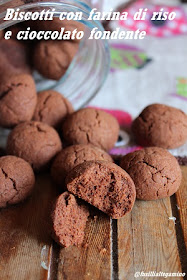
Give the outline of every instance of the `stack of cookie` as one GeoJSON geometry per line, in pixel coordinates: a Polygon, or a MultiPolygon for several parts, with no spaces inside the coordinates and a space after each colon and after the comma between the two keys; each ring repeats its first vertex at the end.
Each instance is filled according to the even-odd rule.
{"type": "Polygon", "coordinates": [[[90,108],[85,108],[75,112],[70,102],[58,92],[52,90],[36,93],[35,85],[31,76],[27,74],[17,74],[6,79],[0,86],[0,123],[1,127],[13,129],[8,136],[7,147],[7,156],[0,157],[0,169],[1,193],[0,206],[3,207],[23,201],[31,192],[34,186],[34,172],[49,171],[54,182],[62,194],[56,199],[51,216],[53,221],[52,236],[61,246],[80,245],[84,237],[84,231],[89,214],[89,205],[94,206],[112,218],[117,219],[122,217],[132,210],[136,198],[146,200],[153,200],[170,196],[176,192],[181,182],[181,171],[177,161],[165,148],[176,147],[183,144],[187,138],[187,116],[178,109],[159,104],[148,106],[133,123],[132,129],[136,142],[147,147],[122,157],[120,166],[116,165],[108,153],[117,141],[119,133],[119,124],[113,116],[101,110],[90,108]]]}
{"type": "Polygon", "coordinates": [[[79,31],[84,30],[84,25],[81,23],[71,20],[73,21],[64,20],[62,21],[55,17],[53,21],[31,21],[15,25],[5,30],[5,31],[11,31],[12,35],[10,39],[6,40],[4,38],[4,33],[5,32],[1,31],[0,36],[0,56],[1,60],[0,71],[0,76],[1,80],[5,77],[16,74],[24,73],[25,74],[31,74],[35,69],[44,77],[48,79],[55,80],[59,80],[65,73],[77,52],[79,48],[79,41],[75,39],[75,40],[64,41],[62,40],[59,41],[55,40],[39,40],[41,41],[33,40],[25,40],[17,41],[17,35],[19,31],[26,31],[28,26],[33,31],[45,31],[49,30],[54,31],[61,30],[62,27],[66,31],[72,32],[75,28],[79,31]]]}
{"type": "MultiPolygon", "coordinates": [[[[32,69],[28,64],[27,47],[13,40],[7,41],[0,39],[0,54],[4,63],[1,67],[0,100],[0,127],[12,129],[7,139],[7,156],[0,157],[0,208],[20,202],[29,196],[34,187],[35,179],[34,173],[45,171],[50,173],[61,194],[56,200],[51,214],[53,227],[51,231],[54,239],[63,246],[80,245],[84,238],[84,231],[89,214],[89,204],[97,208],[114,219],[118,219],[124,216],[132,210],[135,199],[152,200],[168,197],[175,193],[179,188],[182,176],[178,161],[166,149],[178,147],[187,141],[187,115],[175,108],[159,104],[154,104],[147,107],[132,124],[132,133],[137,143],[145,148],[127,155],[121,159],[120,166],[116,165],[109,154],[110,149],[114,147],[119,135],[119,124],[113,116],[101,110],[90,108],[85,108],[75,112],[70,102],[58,92],[51,90],[41,92],[37,94],[34,80],[31,75],[32,69]],[[8,43],[11,48],[6,48],[8,43]],[[11,55],[15,52],[16,56],[11,55]]],[[[57,44],[53,42],[36,43],[33,61],[35,68],[48,78],[58,79],[64,74],[78,46],[78,42],[62,42],[57,44]]]]}

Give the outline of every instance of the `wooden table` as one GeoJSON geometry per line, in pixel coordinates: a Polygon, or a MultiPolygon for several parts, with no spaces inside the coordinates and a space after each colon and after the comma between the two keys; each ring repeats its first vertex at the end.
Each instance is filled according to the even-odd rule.
{"type": "MultiPolygon", "coordinates": [[[[0,280],[41,280],[48,279],[53,280],[57,279],[70,280],[106,280],[110,279],[131,280],[135,279],[134,273],[140,271],[187,272],[186,265],[187,261],[185,247],[187,244],[187,222],[186,218],[187,206],[187,167],[182,167],[183,179],[180,189],[173,197],[151,202],[137,201],[136,202],[132,212],[119,220],[112,220],[106,216],[98,212],[92,213],[86,229],[86,234],[83,246],[79,248],[73,247],[65,249],[60,248],[51,240],[49,232],[49,219],[51,203],[56,194],[56,190],[47,175],[40,175],[37,179],[36,187],[32,197],[23,203],[0,211],[0,280]]],[[[149,278],[144,277],[136,279],[165,279],[163,278],[149,278]]],[[[177,280],[183,278],[177,277],[167,279],[177,280]]]]}

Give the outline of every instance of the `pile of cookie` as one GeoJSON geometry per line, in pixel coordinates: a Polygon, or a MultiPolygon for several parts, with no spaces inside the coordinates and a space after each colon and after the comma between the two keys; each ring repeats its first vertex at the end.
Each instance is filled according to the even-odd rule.
{"type": "Polygon", "coordinates": [[[53,80],[58,80],[63,77],[77,52],[79,48],[79,40],[76,39],[72,40],[29,40],[25,40],[17,41],[17,35],[19,31],[27,31],[28,26],[32,31],[59,31],[63,27],[65,31],[69,31],[71,32],[76,29],[79,31],[84,31],[84,26],[81,22],[71,21],[65,20],[61,21],[57,18],[54,18],[53,21],[31,21],[20,23],[8,28],[4,31],[0,31],[0,58],[1,62],[0,67],[0,80],[5,78],[14,74],[24,74],[22,73],[31,74],[35,69],[39,73],[45,78],[53,80]],[[7,31],[11,31],[12,35],[10,39],[6,40],[4,36],[7,31]]]}
{"type": "MultiPolygon", "coordinates": [[[[136,198],[144,200],[154,200],[170,196],[178,190],[182,177],[180,167],[176,159],[166,150],[183,145],[187,139],[187,115],[178,109],[159,104],[153,104],[144,109],[140,115],[134,121],[132,127],[132,134],[136,142],[144,148],[123,157],[119,166],[115,164],[109,153],[118,139],[119,131],[119,124],[113,116],[101,110],[90,108],[85,108],[75,112],[71,103],[63,96],[54,90],[50,90],[37,93],[35,83],[32,76],[33,67],[48,79],[59,79],[66,71],[79,46],[79,42],[32,42],[22,43],[18,42],[13,38],[7,41],[0,38],[0,57],[1,61],[0,70],[0,127],[11,129],[7,142],[6,151],[7,155],[0,157],[0,207],[3,208],[23,201],[31,194],[35,184],[35,173],[44,172],[50,172],[53,181],[58,187],[60,194],[55,203],[51,214],[52,222],[52,236],[61,246],[80,245],[83,241],[87,219],[90,214],[89,205],[94,206],[112,218],[117,219],[122,217],[132,210],[136,198]],[[30,49],[33,49],[33,55],[30,62],[30,49]]],[[[54,20],[50,28],[58,29],[54,20]]],[[[49,29],[46,25],[42,26],[40,22],[40,29],[49,29]]],[[[21,27],[17,26],[12,28],[13,34],[18,32],[14,29],[21,27]]],[[[76,27],[67,25],[68,30],[76,27]]],[[[36,22],[34,28],[38,28],[36,22]]]]}
{"type": "Polygon", "coordinates": [[[50,90],[37,93],[34,80],[30,74],[14,74],[3,79],[0,84],[0,127],[11,129],[7,142],[6,151],[7,155],[0,158],[0,208],[21,202],[31,194],[35,184],[35,173],[46,171],[50,173],[54,183],[58,186],[60,194],[55,203],[52,212],[52,236],[61,246],[80,245],[84,240],[84,231],[89,214],[89,205],[94,206],[112,218],[117,219],[122,217],[132,210],[136,198],[146,200],[154,200],[170,196],[178,190],[182,177],[180,167],[176,159],[165,149],[178,147],[187,141],[187,115],[178,109],[159,104],[150,105],[133,121],[132,132],[137,143],[146,147],[123,157],[119,166],[114,163],[109,153],[118,139],[119,131],[119,124],[113,116],[101,110],[90,108],[85,108],[74,112],[72,104],[58,92],[50,90]]]}

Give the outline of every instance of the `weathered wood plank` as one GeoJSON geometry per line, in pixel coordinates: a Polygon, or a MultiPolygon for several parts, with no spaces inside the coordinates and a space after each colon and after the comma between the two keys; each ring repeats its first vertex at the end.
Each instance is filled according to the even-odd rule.
{"type": "MultiPolygon", "coordinates": [[[[0,280],[25,279],[31,280],[44,279],[48,279],[48,271],[42,268],[48,265],[52,241],[49,235],[49,228],[48,224],[50,207],[50,203],[56,192],[50,181],[49,176],[43,175],[38,177],[36,187],[32,197],[23,203],[0,211],[0,280]],[[43,267],[41,265],[43,259],[43,267]]],[[[168,219],[172,214],[171,207],[169,198],[157,201],[149,202],[137,201],[132,212],[118,221],[118,254],[119,280],[125,280],[134,279],[134,273],[137,271],[157,271],[176,272],[181,270],[176,238],[175,226],[173,221],[168,219]]],[[[65,249],[61,249],[57,265],[58,267],[58,279],[95,280],[107,280],[111,279],[111,243],[110,245],[111,236],[110,219],[106,216],[96,212],[97,219],[92,218],[88,221],[84,243],[80,248],[72,247],[65,249]]],[[[176,197],[185,238],[186,238],[186,195],[187,167],[182,167],[184,179],[179,191],[177,192],[176,197]]],[[[114,272],[113,277],[117,276],[114,272]]],[[[53,262],[57,262],[56,258],[53,262]]]]}
{"type": "MultiPolygon", "coordinates": [[[[174,221],[169,219],[172,215],[170,200],[171,199],[168,198],[156,201],[136,201],[133,211],[125,217],[118,221],[118,252],[119,274],[119,280],[125,280],[134,279],[134,273],[143,271],[146,272],[152,271],[175,272],[181,271],[181,267],[177,244],[176,234],[174,221]]],[[[151,279],[157,279],[156,277],[152,277],[151,279]]],[[[145,277],[144,279],[150,279],[145,277]]],[[[176,279],[182,279],[181,277],[176,279]]]]}
{"type": "Polygon", "coordinates": [[[110,219],[106,216],[101,214],[101,211],[97,216],[90,218],[87,225],[84,242],[82,246],[78,248],[74,247],[66,248],[61,249],[59,258],[58,279],[59,280],[107,280],[111,279],[111,271],[110,238],[111,240],[110,231],[110,219]]]}
{"type": "Polygon", "coordinates": [[[48,224],[49,220],[49,215],[51,200],[54,196],[56,192],[50,181],[49,175],[42,175],[37,178],[35,190],[30,198],[24,202],[20,204],[0,211],[0,280],[26,280],[24,279],[30,280],[47,279],[48,271],[42,267],[48,266],[48,260],[50,252],[49,248],[50,248],[52,241],[50,237],[48,224]]]}
{"type": "Polygon", "coordinates": [[[177,193],[176,194],[177,205],[179,212],[181,225],[182,227],[184,238],[185,244],[187,249],[187,168],[185,165],[183,168],[182,166],[183,179],[182,183],[177,193]]]}

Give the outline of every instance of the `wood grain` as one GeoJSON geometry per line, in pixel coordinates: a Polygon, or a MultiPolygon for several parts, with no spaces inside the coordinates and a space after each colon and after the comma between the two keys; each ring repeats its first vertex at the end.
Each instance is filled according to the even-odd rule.
{"type": "Polygon", "coordinates": [[[179,211],[181,225],[182,227],[184,239],[186,247],[187,249],[187,166],[183,167],[182,166],[182,170],[183,178],[182,183],[177,193],[176,192],[177,207],[179,211]]]}
{"type": "MultiPolygon", "coordinates": [[[[61,249],[55,244],[52,241],[49,234],[49,219],[51,202],[56,195],[56,191],[47,174],[38,176],[35,190],[32,196],[24,202],[15,206],[0,210],[0,280],[54,280],[58,277],[58,280],[109,280],[113,274],[113,279],[128,280],[134,279],[134,273],[137,271],[153,271],[176,272],[181,271],[181,267],[177,245],[175,225],[173,220],[167,219],[173,216],[169,198],[157,201],[136,201],[133,211],[125,217],[115,222],[114,231],[112,235],[118,242],[111,244],[111,230],[110,219],[99,211],[93,212],[88,222],[83,246],[78,248],[72,247],[65,249],[61,249]],[[116,251],[111,255],[112,244],[116,251]],[[112,264],[117,263],[118,266],[111,268],[112,264]]],[[[182,225],[184,237],[186,243],[187,229],[186,215],[187,207],[187,167],[183,167],[183,181],[179,190],[176,195],[176,203],[178,207],[179,216],[176,222],[182,225]]],[[[183,238],[180,234],[179,239],[183,238]]]]}
{"type": "Polygon", "coordinates": [[[50,248],[52,241],[50,237],[48,224],[49,220],[49,213],[52,199],[55,195],[56,191],[52,185],[48,175],[38,176],[34,192],[31,197],[21,204],[0,210],[0,280],[32,280],[47,279],[48,271],[42,267],[48,266],[48,260],[50,252],[50,248]]]}
{"type": "MultiPolygon", "coordinates": [[[[119,273],[119,280],[129,280],[134,279],[134,273],[141,271],[147,272],[151,271],[176,272],[181,271],[181,267],[176,238],[175,225],[173,220],[169,220],[169,217],[172,217],[172,213],[170,199],[166,197],[166,199],[155,201],[136,201],[135,205],[132,212],[118,221],[118,251],[119,273]]],[[[146,277],[142,279],[150,279],[146,277]]],[[[181,277],[176,279],[182,279],[181,277]]],[[[157,279],[153,277],[152,279],[157,279]]]]}
{"type": "Polygon", "coordinates": [[[111,279],[111,272],[110,237],[111,239],[110,232],[111,232],[110,225],[110,219],[104,215],[100,211],[95,217],[91,217],[88,222],[83,245],[79,248],[73,247],[61,249],[59,258],[58,279],[59,280],[107,280],[111,279]]]}

